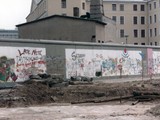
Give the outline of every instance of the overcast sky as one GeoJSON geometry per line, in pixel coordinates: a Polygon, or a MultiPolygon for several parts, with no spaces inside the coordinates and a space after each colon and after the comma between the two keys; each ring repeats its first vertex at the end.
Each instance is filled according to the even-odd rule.
{"type": "Polygon", "coordinates": [[[26,18],[30,11],[31,4],[31,0],[0,0],[0,29],[15,29],[15,25],[26,22],[26,18]]]}

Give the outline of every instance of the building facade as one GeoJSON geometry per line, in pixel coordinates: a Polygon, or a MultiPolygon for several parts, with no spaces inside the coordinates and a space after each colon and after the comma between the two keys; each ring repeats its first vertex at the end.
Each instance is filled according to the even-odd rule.
{"type": "Polygon", "coordinates": [[[5,30],[1,29],[0,32],[0,38],[2,38],[9,39],[7,38],[12,39],[17,39],[18,37],[18,30],[5,30]]]}
{"type": "MultiPolygon", "coordinates": [[[[116,25],[116,28],[112,28],[113,25],[109,26],[105,26],[108,27],[106,31],[110,29],[110,30],[116,32],[115,38],[113,42],[119,43],[139,45],[156,45],[154,46],[160,45],[160,0],[103,0],[103,5],[104,15],[111,19],[115,21],[116,25]]],[[[61,15],[79,17],[82,15],[86,14],[86,12],[90,12],[90,6],[91,0],[39,0],[39,2],[34,2],[37,0],[33,0],[31,10],[31,12],[26,19],[27,19],[28,22],[31,21],[48,16],[56,14],[61,15]],[[38,6],[36,7],[33,10],[33,6],[38,6]]],[[[108,38],[109,37],[107,32],[105,38],[106,39],[108,39],[103,41],[113,41],[108,38]]],[[[112,36],[115,34],[111,35],[112,36]]]]}
{"type": "Polygon", "coordinates": [[[86,14],[87,11],[86,0],[32,0],[31,10],[30,14],[26,18],[28,22],[31,21],[46,17],[49,16],[54,15],[58,14],[56,15],[73,16],[78,17],[82,15],[86,14]]]}

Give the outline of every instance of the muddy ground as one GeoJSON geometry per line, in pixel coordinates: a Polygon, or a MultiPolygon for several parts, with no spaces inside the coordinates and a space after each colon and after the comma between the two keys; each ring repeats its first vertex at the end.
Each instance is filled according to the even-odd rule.
{"type": "MultiPolygon", "coordinates": [[[[43,84],[45,83],[35,81],[22,83],[17,85],[16,87],[12,89],[0,90],[0,107],[27,107],[45,105],[51,103],[67,103],[71,104],[94,103],[105,103],[111,101],[115,101],[121,103],[125,101],[130,101],[130,103],[135,103],[136,105],[140,103],[141,102],[151,102],[159,100],[159,96],[160,88],[160,80],[151,80],[147,81],[138,81],[119,83],[105,83],[95,81],[81,84],[82,83],[74,84],[75,85],[68,84],[65,86],[48,86],[48,84],[43,84]],[[153,92],[156,96],[152,97],[151,95],[151,99],[146,99],[139,100],[133,96],[134,91],[153,92]]],[[[156,116],[160,116],[160,106],[156,106],[156,107],[149,111],[148,109],[148,112],[156,116]]]]}

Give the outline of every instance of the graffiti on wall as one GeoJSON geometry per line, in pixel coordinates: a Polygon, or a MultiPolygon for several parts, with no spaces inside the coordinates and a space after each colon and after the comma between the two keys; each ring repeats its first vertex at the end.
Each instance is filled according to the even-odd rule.
{"type": "Polygon", "coordinates": [[[154,74],[159,74],[160,72],[160,51],[153,51],[153,59],[150,61],[148,62],[152,63],[153,73],[154,74]]]}
{"type": "Polygon", "coordinates": [[[95,77],[97,72],[102,72],[102,76],[116,76],[120,74],[119,67],[122,66],[122,74],[125,75],[137,75],[141,74],[142,70],[142,59],[141,54],[140,56],[141,51],[127,51],[127,49],[121,50],[93,50],[85,49],[87,50],[79,49],[67,49],[65,50],[66,56],[66,74],[67,78],[70,78],[72,76],[86,76],[95,77]]]}
{"type": "Polygon", "coordinates": [[[44,73],[46,72],[46,63],[45,59],[46,53],[45,48],[39,48],[23,47],[0,47],[0,80],[7,81],[21,81],[25,80],[29,78],[29,75],[33,74],[44,73]]]}
{"type": "Polygon", "coordinates": [[[17,77],[14,71],[15,60],[11,58],[12,59],[5,57],[7,56],[1,56],[0,59],[0,80],[5,81],[7,81],[11,79],[12,81],[16,81],[17,79],[17,77]]]}
{"type": "Polygon", "coordinates": [[[47,65],[46,63],[47,67],[47,71],[51,73],[58,74],[62,74],[60,73],[64,72],[65,64],[65,60],[64,56],[62,56],[56,55],[58,56],[54,55],[56,56],[46,56],[46,61],[47,65]]]}
{"type": "Polygon", "coordinates": [[[153,67],[153,50],[149,48],[147,49],[147,53],[148,59],[147,57],[148,65],[148,75],[152,75],[154,70],[153,67]]]}

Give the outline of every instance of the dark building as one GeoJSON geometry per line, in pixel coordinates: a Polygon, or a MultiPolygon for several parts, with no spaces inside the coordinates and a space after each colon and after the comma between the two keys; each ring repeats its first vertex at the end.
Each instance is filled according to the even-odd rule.
{"type": "Polygon", "coordinates": [[[53,16],[48,17],[37,20],[30,22],[28,22],[23,24],[17,25],[19,33],[19,38],[28,39],[39,39],[58,40],[70,41],[89,42],[95,42],[104,41],[105,39],[105,27],[106,23],[94,20],[66,16],[57,15],[53,15],[53,16]]]}

